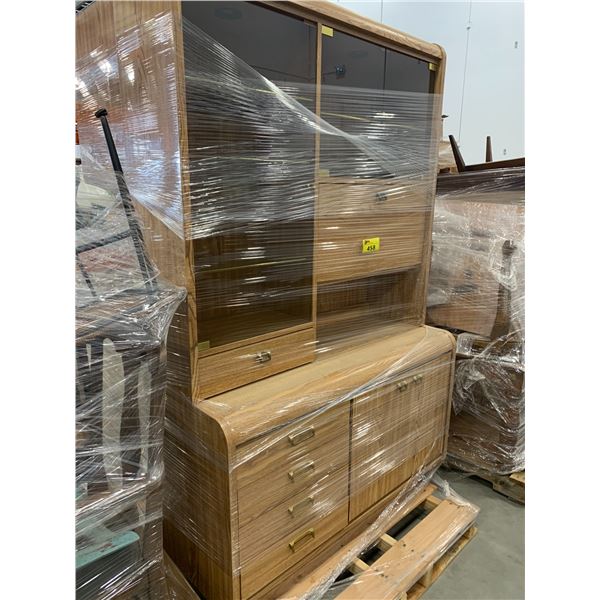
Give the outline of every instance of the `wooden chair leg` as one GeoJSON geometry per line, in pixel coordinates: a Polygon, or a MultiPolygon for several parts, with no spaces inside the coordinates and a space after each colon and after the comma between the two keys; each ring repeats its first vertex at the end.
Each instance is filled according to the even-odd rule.
{"type": "Polygon", "coordinates": [[[465,163],[459,148],[458,144],[455,139],[453,135],[449,135],[449,139],[456,164],[458,172],[464,172],[466,169],[465,163]]]}
{"type": "Polygon", "coordinates": [[[485,162],[493,162],[491,136],[487,136],[486,139],[486,145],[485,162]]]}

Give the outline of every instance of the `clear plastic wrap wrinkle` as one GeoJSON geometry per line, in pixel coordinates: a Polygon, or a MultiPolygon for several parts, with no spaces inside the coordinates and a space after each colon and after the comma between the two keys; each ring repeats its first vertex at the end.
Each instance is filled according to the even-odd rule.
{"type": "MultiPolygon", "coordinates": [[[[348,557],[382,534],[427,485],[446,453],[455,342],[450,333],[423,326],[442,98],[436,93],[366,89],[317,83],[317,78],[268,78],[171,9],[151,16],[149,12],[117,33],[114,48],[88,44],[78,63],[78,106],[85,178],[96,185],[103,177],[100,129],[92,114],[102,104],[113,117],[125,175],[140,213],[148,248],[164,276],[187,289],[187,300],[177,311],[169,334],[165,443],[164,547],[195,589],[210,598],[319,597],[348,557]],[[315,573],[334,556],[337,562],[326,574],[318,572],[311,591],[295,589],[303,574],[315,573]]],[[[418,64],[428,79],[435,70],[423,59],[418,64]]]]}
{"type": "MultiPolygon", "coordinates": [[[[78,63],[77,94],[80,115],[90,118],[79,123],[81,137],[92,144],[101,133],[98,122],[91,117],[101,102],[117,107],[127,116],[116,123],[114,137],[124,144],[123,161],[129,185],[136,199],[179,235],[192,240],[227,230],[235,233],[241,224],[267,224],[270,219],[290,221],[313,217],[315,167],[355,178],[383,177],[396,179],[395,193],[401,196],[433,180],[435,159],[431,145],[432,120],[441,99],[433,94],[321,86],[322,117],[314,114],[315,84],[271,82],[193,25],[184,20],[185,54],[185,86],[189,156],[181,158],[176,135],[181,109],[177,104],[176,59],[172,14],[153,17],[118,40],[117,48],[96,48],[78,63]],[[190,206],[182,207],[182,178],[190,181],[190,206]],[[158,64],[149,65],[139,52],[150,44],[158,64]],[[128,110],[127,98],[135,93],[142,103],[135,111],[128,110]],[[155,98],[152,94],[159,76],[169,84],[155,98]],[[315,134],[321,135],[322,154],[315,154],[315,134]],[[281,206],[281,195],[291,194],[285,212],[281,206]],[[163,140],[162,131],[172,132],[173,140],[163,140]],[[155,74],[149,66],[162,70],[155,74]]],[[[348,198],[343,207],[360,209],[364,198],[348,198]]]]}

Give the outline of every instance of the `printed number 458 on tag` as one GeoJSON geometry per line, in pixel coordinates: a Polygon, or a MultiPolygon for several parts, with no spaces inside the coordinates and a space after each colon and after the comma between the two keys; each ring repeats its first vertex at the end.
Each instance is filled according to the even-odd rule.
{"type": "Polygon", "coordinates": [[[362,254],[366,254],[378,252],[380,248],[380,238],[380,237],[362,240],[362,254]]]}

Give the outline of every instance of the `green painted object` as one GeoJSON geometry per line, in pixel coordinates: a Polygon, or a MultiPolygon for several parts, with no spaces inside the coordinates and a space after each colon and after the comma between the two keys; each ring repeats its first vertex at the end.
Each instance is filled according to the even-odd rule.
{"type": "Polygon", "coordinates": [[[139,535],[132,531],[127,531],[123,533],[116,533],[104,527],[98,527],[94,532],[85,548],[76,553],[76,568],[79,569],[99,560],[140,541],[139,535]]]}

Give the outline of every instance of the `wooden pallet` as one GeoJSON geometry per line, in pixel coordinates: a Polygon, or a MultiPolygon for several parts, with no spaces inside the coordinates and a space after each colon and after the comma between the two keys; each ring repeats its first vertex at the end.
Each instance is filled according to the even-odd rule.
{"type": "Polygon", "coordinates": [[[477,473],[477,477],[485,480],[492,484],[494,490],[506,496],[511,499],[524,504],[525,502],[525,471],[521,471],[507,475],[498,475],[477,473]]]}
{"type": "MultiPolygon", "coordinates": [[[[314,598],[315,590],[319,589],[321,597],[323,590],[322,582],[335,569],[343,566],[345,570],[325,593],[325,598],[340,600],[418,600],[438,578],[477,533],[475,522],[479,509],[471,504],[461,504],[451,499],[441,499],[434,495],[438,491],[435,485],[428,484],[408,502],[401,512],[389,523],[383,535],[362,539],[363,544],[352,554],[345,545],[309,575],[295,584],[285,595],[285,600],[314,598]]],[[[165,565],[170,592],[175,588],[176,593],[168,597],[177,599],[194,600],[198,598],[172,561],[165,553],[165,565]]]]}
{"type": "MultiPolygon", "coordinates": [[[[324,598],[340,600],[418,600],[477,533],[475,522],[479,509],[472,504],[462,505],[450,499],[440,499],[433,494],[436,490],[435,486],[429,485],[424,494],[419,495],[410,510],[384,534],[367,544],[354,560],[346,558],[346,569],[325,594],[324,598]]],[[[302,597],[297,586],[291,597],[302,597]]],[[[323,565],[325,571],[329,566],[323,565]]]]}

